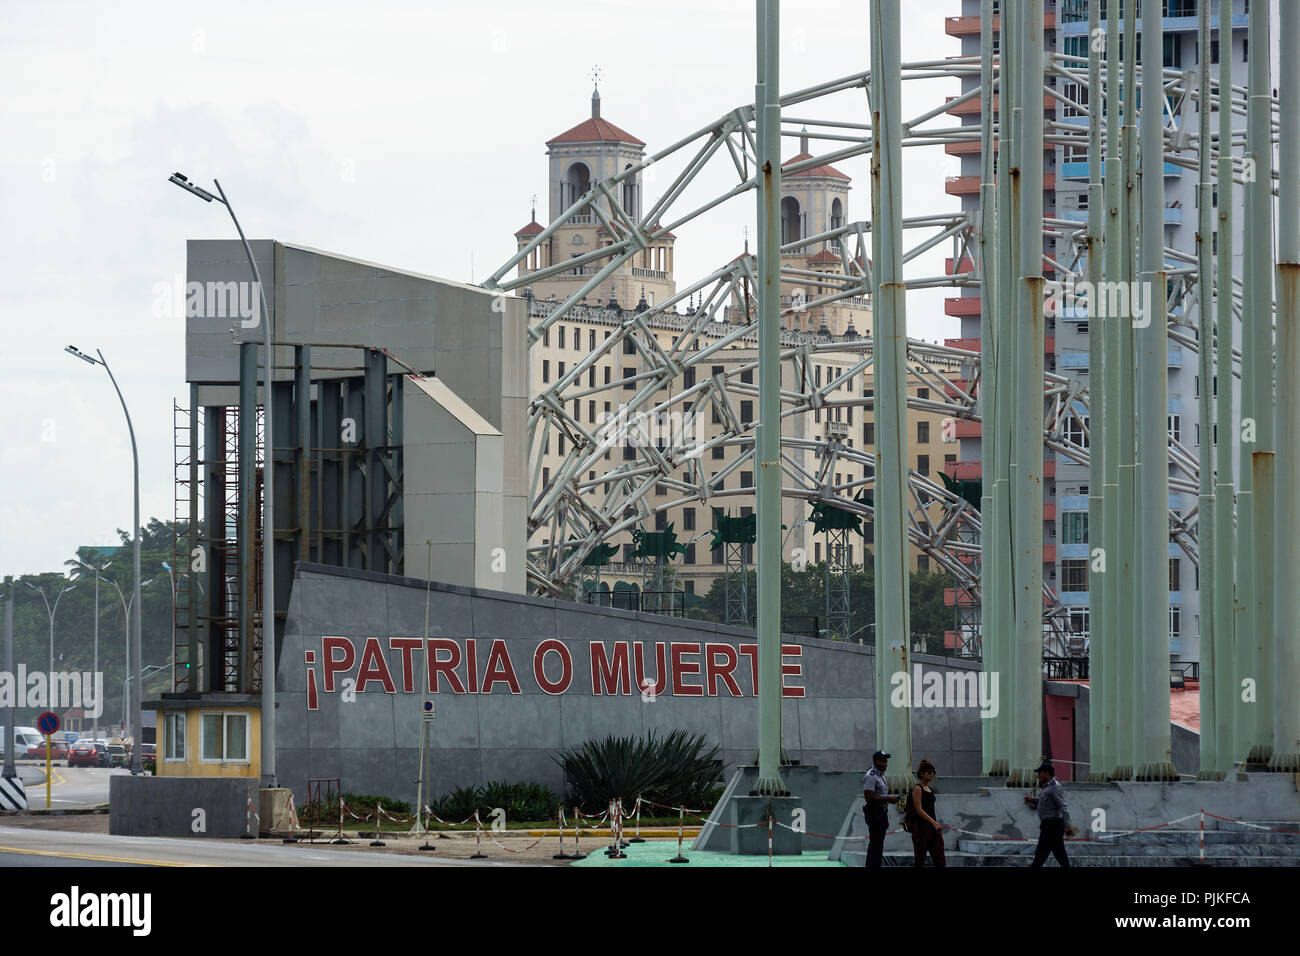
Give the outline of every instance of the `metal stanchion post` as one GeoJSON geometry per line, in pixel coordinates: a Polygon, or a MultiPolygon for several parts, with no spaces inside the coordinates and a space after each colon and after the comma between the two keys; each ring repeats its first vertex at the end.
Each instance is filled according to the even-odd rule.
{"type": "Polygon", "coordinates": [[[475,809],[474,816],[476,827],[476,852],[469,857],[471,859],[482,859],[487,857],[481,851],[481,823],[477,809],[475,809]]]}
{"type": "Polygon", "coordinates": [[[634,836],[627,842],[632,843],[640,843],[645,842],[640,836],[639,832],[640,826],[641,804],[641,795],[637,795],[636,802],[634,809],[636,822],[635,825],[634,836]]]}
{"type": "Polygon", "coordinates": [[[379,839],[383,815],[381,802],[376,802],[375,818],[376,828],[375,837],[369,844],[370,847],[385,847],[386,843],[379,839]]]}
{"type": "Polygon", "coordinates": [[[667,862],[676,864],[683,863],[689,863],[689,859],[684,856],[682,851],[684,822],[684,808],[679,807],[679,818],[678,849],[677,856],[668,860],[667,862]]]}

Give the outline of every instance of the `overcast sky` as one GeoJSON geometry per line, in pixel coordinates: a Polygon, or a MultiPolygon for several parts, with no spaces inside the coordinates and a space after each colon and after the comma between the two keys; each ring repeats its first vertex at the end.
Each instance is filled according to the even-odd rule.
{"type": "MultiPolygon", "coordinates": [[[[175,169],[206,185],[219,177],[250,237],[278,239],[456,280],[480,282],[514,253],[513,233],[528,220],[530,195],[546,196],[545,141],[589,116],[592,66],[600,65],[603,116],[659,150],[754,97],[754,4],[705,0],[506,2],[289,2],[129,3],[6,0],[0,43],[0,204],[5,216],[0,246],[8,280],[0,308],[8,343],[0,352],[0,574],[54,570],[81,545],[110,545],[131,523],[131,449],[120,408],[104,371],[63,354],[65,344],[105,352],[126,395],[141,449],[142,517],[173,517],[173,396],[185,397],[182,319],[156,307],[159,285],[183,281],[186,238],[234,238],[225,210],[192,197],[166,182],[175,169]]],[[[783,5],[782,90],[795,90],[867,68],[867,5],[862,0],[788,1],[783,5]]],[[[755,204],[751,194],[677,232],[676,277],[679,285],[717,268],[738,253],[755,204]]],[[[906,215],[955,211],[959,202],[943,193],[941,177],[957,173],[957,161],[936,147],[906,151],[906,215]]],[[[959,42],[943,34],[943,16],[960,13],[958,0],[904,0],[904,61],[958,55],[959,42]]],[[[910,334],[931,339],[958,335],[956,321],[943,317],[941,291],[909,297],[910,334]]],[[[907,83],[904,110],[913,115],[959,91],[957,80],[907,83]]],[[[861,92],[798,108],[800,115],[867,121],[861,92]]],[[[849,219],[869,219],[868,162],[860,157],[838,165],[854,179],[849,219]]],[[[703,201],[735,184],[726,155],[687,198],[703,201]]],[[[937,274],[948,246],[908,264],[908,275],[937,274]]],[[[674,171],[670,165],[646,184],[647,200],[657,196],[674,171]]]]}

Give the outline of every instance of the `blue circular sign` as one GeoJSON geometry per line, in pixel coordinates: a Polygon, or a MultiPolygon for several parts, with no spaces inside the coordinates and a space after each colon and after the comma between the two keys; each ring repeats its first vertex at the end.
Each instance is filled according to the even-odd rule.
{"type": "Polygon", "coordinates": [[[45,712],[39,716],[37,723],[38,730],[44,735],[48,736],[57,732],[61,723],[56,713],[50,712],[45,712]]]}

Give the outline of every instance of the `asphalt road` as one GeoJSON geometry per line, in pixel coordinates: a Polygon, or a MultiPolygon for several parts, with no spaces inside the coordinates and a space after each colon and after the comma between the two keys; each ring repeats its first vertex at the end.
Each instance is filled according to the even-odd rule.
{"type": "Polygon", "coordinates": [[[0,866],[235,866],[258,867],[308,866],[319,867],[495,867],[520,865],[512,862],[492,860],[475,861],[316,847],[301,844],[291,845],[254,841],[249,842],[138,837],[0,826],[0,866]]]}
{"type": "MultiPolygon", "coordinates": [[[[122,769],[67,767],[65,762],[61,765],[56,763],[51,767],[50,809],[92,808],[107,804],[109,800],[109,779],[111,775],[130,773],[122,769]]],[[[26,790],[29,806],[35,809],[44,808],[46,799],[45,766],[43,761],[16,764],[26,790]]]]}

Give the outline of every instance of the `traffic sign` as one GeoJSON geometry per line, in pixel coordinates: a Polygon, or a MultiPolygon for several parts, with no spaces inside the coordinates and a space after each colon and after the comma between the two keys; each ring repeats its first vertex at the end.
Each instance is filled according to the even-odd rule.
{"type": "Polygon", "coordinates": [[[37,723],[37,727],[42,735],[49,736],[59,731],[60,723],[58,715],[52,712],[45,712],[39,716],[37,723]]]}
{"type": "Polygon", "coordinates": [[[423,703],[423,718],[427,721],[433,720],[435,715],[435,705],[434,701],[430,699],[426,699],[423,703]]]}

